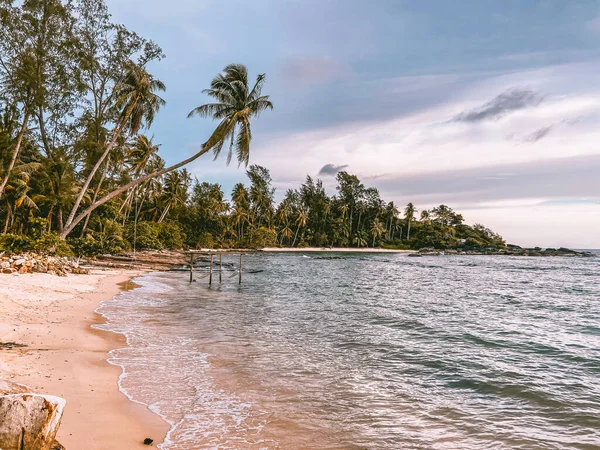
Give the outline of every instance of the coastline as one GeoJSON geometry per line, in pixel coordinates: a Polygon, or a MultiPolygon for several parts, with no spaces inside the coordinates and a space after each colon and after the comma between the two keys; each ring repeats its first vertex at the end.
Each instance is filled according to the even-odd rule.
{"type": "Polygon", "coordinates": [[[122,291],[122,285],[142,272],[138,270],[121,270],[101,271],[95,270],[89,275],[72,275],[68,277],[58,277],[46,274],[4,275],[0,277],[0,335],[2,342],[14,342],[27,346],[10,350],[0,350],[0,378],[29,387],[33,392],[56,395],[68,401],[56,440],[69,449],[85,448],[93,450],[149,448],[142,443],[149,436],[158,444],[163,441],[170,427],[163,419],[140,404],[131,401],[119,390],[118,381],[123,369],[107,362],[108,351],[127,345],[124,336],[92,328],[94,324],[104,323],[104,318],[95,312],[101,301],[110,299],[122,291]]]}
{"type": "Polygon", "coordinates": [[[311,247],[299,248],[295,247],[291,248],[285,248],[267,247],[260,250],[261,252],[276,253],[292,253],[321,252],[344,253],[397,253],[406,254],[417,253],[417,250],[401,250],[377,248],[354,248],[342,247],[338,248],[322,247],[311,247]]]}

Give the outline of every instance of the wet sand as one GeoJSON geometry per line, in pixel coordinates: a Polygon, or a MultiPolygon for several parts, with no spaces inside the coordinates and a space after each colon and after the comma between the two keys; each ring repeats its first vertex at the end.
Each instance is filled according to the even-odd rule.
{"type": "Polygon", "coordinates": [[[127,345],[123,336],[90,328],[93,323],[103,323],[103,317],[94,312],[102,300],[110,299],[123,288],[134,287],[129,281],[138,271],[97,271],[89,275],[71,275],[65,278],[44,274],[0,275],[0,342],[14,342],[28,346],[9,350],[0,349],[0,378],[26,385],[34,392],[56,395],[66,399],[67,405],[57,439],[68,449],[80,449],[99,450],[149,448],[142,443],[147,436],[155,440],[155,445],[163,441],[169,427],[160,417],[152,413],[143,405],[131,402],[118,389],[118,379],[122,369],[106,362],[108,350],[127,345]]]}

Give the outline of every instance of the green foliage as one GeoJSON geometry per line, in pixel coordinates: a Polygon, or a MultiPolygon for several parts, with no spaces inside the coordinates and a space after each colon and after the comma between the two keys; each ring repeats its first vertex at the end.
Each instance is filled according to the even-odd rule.
{"type": "Polygon", "coordinates": [[[123,227],[114,221],[108,220],[104,220],[98,230],[89,230],[84,237],[76,238],[69,238],[67,241],[72,248],[74,253],[79,256],[91,256],[99,254],[118,254],[129,247],[128,243],[123,239],[123,227]]]}
{"type": "Polygon", "coordinates": [[[277,242],[277,234],[274,229],[261,226],[261,227],[251,229],[249,234],[247,238],[244,243],[244,246],[248,248],[258,249],[266,247],[272,247],[276,246],[277,242]]]}
{"type": "Polygon", "coordinates": [[[33,247],[33,240],[27,236],[23,235],[6,233],[1,235],[0,236],[0,250],[9,254],[14,254],[24,252],[31,251],[33,247]]]}
{"type": "Polygon", "coordinates": [[[0,250],[12,254],[34,251],[43,254],[59,256],[71,256],[73,253],[69,245],[56,234],[47,231],[48,225],[46,219],[36,218],[30,218],[28,222],[28,234],[10,234],[8,233],[0,235],[0,250]]]}
{"type": "Polygon", "coordinates": [[[163,222],[159,223],[155,223],[154,226],[158,228],[157,237],[163,248],[172,250],[176,249],[180,249],[183,247],[184,237],[181,228],[177,223],[171,222],[163,222]]]}
{"type": "Polygon", "coordinates": [[[181,229],[178,224],[170,222],[160,222],[140,221],[140,222],[127,224],[124,231],[124,236],[130,247],[140,250],[181,249],[184,241],[181,229]]]}
{"type": "Polygon", "coordinates": [[[215,248],[215,240],[213,235],[209,232],[205,232],[200,235],[200,236],[196,244],[197,248],[204,248],[211,249],[215,248]]]}

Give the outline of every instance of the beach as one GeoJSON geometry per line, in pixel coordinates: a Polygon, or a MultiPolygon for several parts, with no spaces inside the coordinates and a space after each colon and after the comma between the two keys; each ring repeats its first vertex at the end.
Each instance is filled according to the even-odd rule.
{"type": "Polygon", "coordinates": [[[138,272],[125,270],[95,271],[88,275],[73,275],[62,277],[46,274],[0,275],[0,342],[15,342],[26,347],[0,350],[0,378],[29,387],[32,392],[55,395],[66,399],[67,404],[57,440],[68,449],[126,449],[145,448],[142,441],[149,436],[158,444],[164,439],[169,427],[160,417],[152,413],[143,405],[132,402],[119,390],[118,384],[121,368],[107,363],[107,352],[126,345],[125,337],[117,334],[93,329],[92,325],[104,322],[102,316],[95,312],[101,301],[110,299],[120,292],[138,272]]]}

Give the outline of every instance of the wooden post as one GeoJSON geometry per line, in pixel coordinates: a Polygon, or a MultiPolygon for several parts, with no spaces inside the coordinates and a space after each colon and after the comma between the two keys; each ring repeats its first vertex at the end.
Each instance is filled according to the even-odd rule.
{"type": "Polygon", "coordinates": [[[190,269],[190,275],[189,282],[191,283],[193,280],[193,270],[194,258],[193,254],[190,254],[190,265],[189,263],[190,269]]]}
{"type": "Polygon", "coordinates": [[[212,253],[211,255],[210,261],[209,278],[209,287],[212,283],[213,265],[213,263],[214,256],[212,253]]]}
{"type": "Polygon", "coordinates": [[[220,256],[220,262],[219,279],[220,284],[222,281],[222,254],[218,255],[220,256]]]}
{"type": "Polygon", "coordinates": [[[239,271],[239,284],[241,284],[242,280],[242,258],[243,254],[241,252],[240,254],[239,271]]]}

